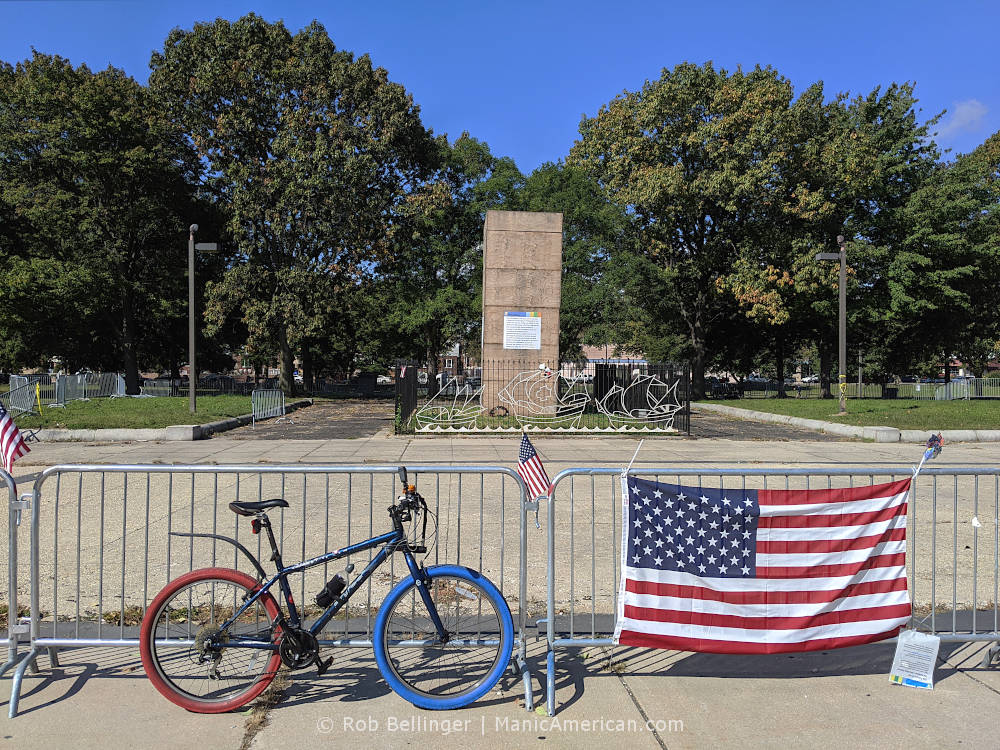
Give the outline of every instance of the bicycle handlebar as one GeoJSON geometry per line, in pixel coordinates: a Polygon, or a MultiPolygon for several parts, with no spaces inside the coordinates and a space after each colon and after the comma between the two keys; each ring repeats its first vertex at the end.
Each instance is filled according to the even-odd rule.
{"type": "MultiPolygon", "coordinates": [[[[427,522],[429,513],[427,504],[423,497],[418,493],[413,485],[404,485],[404,494],[397,498],[397,503],[390,508],[390,512],[400,523],[412,520],[411,511],[424,511],[421,532],[420,545],[411,548],[412,551],[427,551],[425,546],[427,522]]],[[[405,477],[405,468],[400,467],[400,478],[405,477]]]]}

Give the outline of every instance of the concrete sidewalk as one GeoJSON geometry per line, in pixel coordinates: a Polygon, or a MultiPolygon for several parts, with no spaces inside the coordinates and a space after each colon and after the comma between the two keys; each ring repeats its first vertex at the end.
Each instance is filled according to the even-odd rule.
{"type": "MultiPolygon", "coordinates": [[[[212,748],[397,747],[415,745],[441,748],[553,746],[557,747],[702,748],[738,745],[756,748],[997,746],[995,715],[1000,704],[1000,670],[979,667],[985,646],[942,646],[935,690],[923,691],[895,686],[887,681],[893,647],[876,645],[815,654],[750,658],[627,649],[560,652],[557,662],[557,721],[523,708],[521,681],[507,676],[498,691],[466,709],[440,713],[417,710],[391,692],[381,679],[369,649],[340,650],[332,669],[320,679],[313,670],[297,673],[270,710],[214,716],[191,715],[165,701],[146,680],[135,648],[84,649],[60,652],[61,668],[51,669],[46,655],[39,658],[40,675],[25,675],[18,718],[6,721],[3,737],[20,747],[150,747],[179,742],[212,748]]],[[[354,440],[257,441],[218,438],[184,443],[38,444],[16,463],[21,491],[46,466],[68,463],[329,464],[515,464],[519,437],[394,437],[381,434],[354,440]]],[[[886,443],[797,441],[777,442],[647,437],[636,462],[639,466],[756,466],[779,467],[871,466],[908,467],[920,460],[920,446],[886,443]]],[[[551,476],[568,466],[625,465],[639,442],[635,437],[532,437],[551,476]]],[[[974,443],[946,445],[938,466],[997,465],[997,446],[974,443]]],[[[528,641],[537,704],[543,700],[544,641],[528,641]]],[[[10,679],[0,681],[0,696],[6,697],[10,679]]]]}
{"type": "MultiPolygon", "coordinates": [[[[143,464],[154,463],[177,464],[411,464],[516,465],[519,436],[487,437],[432,437],[392,436],[381,433],[371,437],[352,439],[267,441],[235,440],[222,437],[190,442],[75,443],[33,443],[30,453],[16,461],[17,479],[55,464],[143,464]]],[[[719,439],[687,439],[679,437],[648,437],[636,459],[637,466],[740,465],[767,466],[820,466],[843,465],[866,466],[909,466],[918,462],[922,452],[920,446],[902,443],[868,443],[856,441],[742,441],[719,439]]],[[[639,443],[639,437],[531,437],[551,476],[566,466],[625,465],[630,461],[639,443]]],[[[989,443],[947,443],[937,465],[997,465],[1000,449],[989,443]]]]}
{"type": "MultiPolygon", "coordinates": [[[[508,673],[496,690],[469,708],[437,713],[416,709],[387,689],[367,648],[337,651],[334,667],[320,679],[312,669],[294,674],[272,707],[221,715],[191,715],[163,699],[146,679],[137,654],[127,649],[84,649],[60,652],[61,667],[50,670],[47,657],[40,657],[41,675],[26,675],[20,715],[4,724],[3,736],[13,747],[38,748],[154,747],[179,742],[210,748],[299,749],[318,746],[340,748],[417,746],[461,749],[548,746],[562,748],[706,748],[740,746],[756,748],[880,747],[885,748],[996,747],[996,713],[1000,698],[1000,671],[980,668],[984,646],[942,646],[933,692],[890,685],[887,675],[892,659],[892,645],[874,645],[832,652],[764,657],[741,657],[627,649],[562,653],[557,662],[558,712],[554,718],[524,709],[520,681],[508,673]]],[[[534,670],[544,664],[543,642],[533,642],[528,657],[534,670]]],[[[536,671],[535,696],[545,695],[536,671]]]]}

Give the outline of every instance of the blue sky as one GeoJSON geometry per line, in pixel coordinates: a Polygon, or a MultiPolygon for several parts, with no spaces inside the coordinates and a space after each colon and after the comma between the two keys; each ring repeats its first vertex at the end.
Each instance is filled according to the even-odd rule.
{"type": "Polygon", "coordinates": [[[721,67],[771,65],[793,82],[797,93],[818,79],[824,81],[828,96],[840,91],[863,93],[892,82],[915,81],[923,119],[948,109],[939,127],[938,143],[956,153],[970,151],[1000,128],[1000,91],[997,48],[1000,3],[957,0],[947,3],[909,1],[769,2],[650,2],[577,0],[573,2],[382,1],[378,2],[187,0],[0,0],[0,59],[11,63],[29,57],[31,47],[100,69],[113,64],[145,83],[151,50],[159,48],[170,29],[221,16],[232,19],[252,10],[269,20],[282,20],[293,31],[318,18],[339,48],[367,54],[413,94],[427,126],[455,137],[465,130],[488,143],[495,154],[512,156],[524,172],[565,156],[577,135],[581,115],[593,116],[602,104],[683,61],[712,62],[721,67]]]}

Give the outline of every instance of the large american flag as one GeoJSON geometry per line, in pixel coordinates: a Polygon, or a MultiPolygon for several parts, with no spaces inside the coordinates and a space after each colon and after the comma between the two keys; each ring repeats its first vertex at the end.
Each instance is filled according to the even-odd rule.
{"type": "Polygon", "coordinates": [[[12,473],[15,460],[30,451],[15,423],[1,403],[0,404],[0,459],[3,467],[8,473],[12,473]]]}
{"type": "Polygon", "coordinates": [[[526,433],[522,433],[522,440],[520,445],[517,471],[527,485],[530,499],[550,495],[551,489],[551,483],[543,466],[537,454],[526,433]]]}
{"type": "Polygon", "coordinates": [[[867,643],[893,636],[907,623],[911,612],[905,562],[907,496],[911,479],[857,488],[818,490],[761,490],[715,489],[664,484],[629,477],[623,487],[623,557],[615,640],[623,645],[719,653],[777,653],[827,649],[867,643]]]}

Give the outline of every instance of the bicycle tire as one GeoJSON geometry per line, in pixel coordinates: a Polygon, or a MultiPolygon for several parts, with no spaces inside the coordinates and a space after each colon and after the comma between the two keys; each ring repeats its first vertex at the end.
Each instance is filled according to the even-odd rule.
{"type": "Polygon", "coordinates": [[[510,611],[501,593],[492,583],[478,572],[462,566],[444,565],[427,569],[431,582],[428,588],[445,628],[452,637],[446,645],[440,643],[416,584],[412,578],[407,578],[394,587],[379,609],[373,634],[376,661],[385,680],[395,692],[418,707],[435,710],[457,708],[470,704],[485,694],[497,683],[510,662],[513,647],[514,629],[510,611]]]}
{"type": "MultiPolygon", "coordinates": [[[[257,581],[240,571],[222,568],[207,568],[190,572],[169,583],[151,602],[142,621],[140,637],[140,653],[146,675],[158,691],[171,702],[192,712],[205,713],[221,713],[241,707],[261,694],[273,680],[281,663],[278,651],[230,647],[222,649],[213,667],[199,652],[196,639],[212,628],[212,622],[228,619],[242,602],[235,597],[259,589],[257,581]],[[238,669],[245,664],[242,675],[238,675],[238,669]]],[[[228,636],[277,643],[281,630],[273,625],[280,615],[280,609],[269,591],[243,614],[228,636]]]]}

